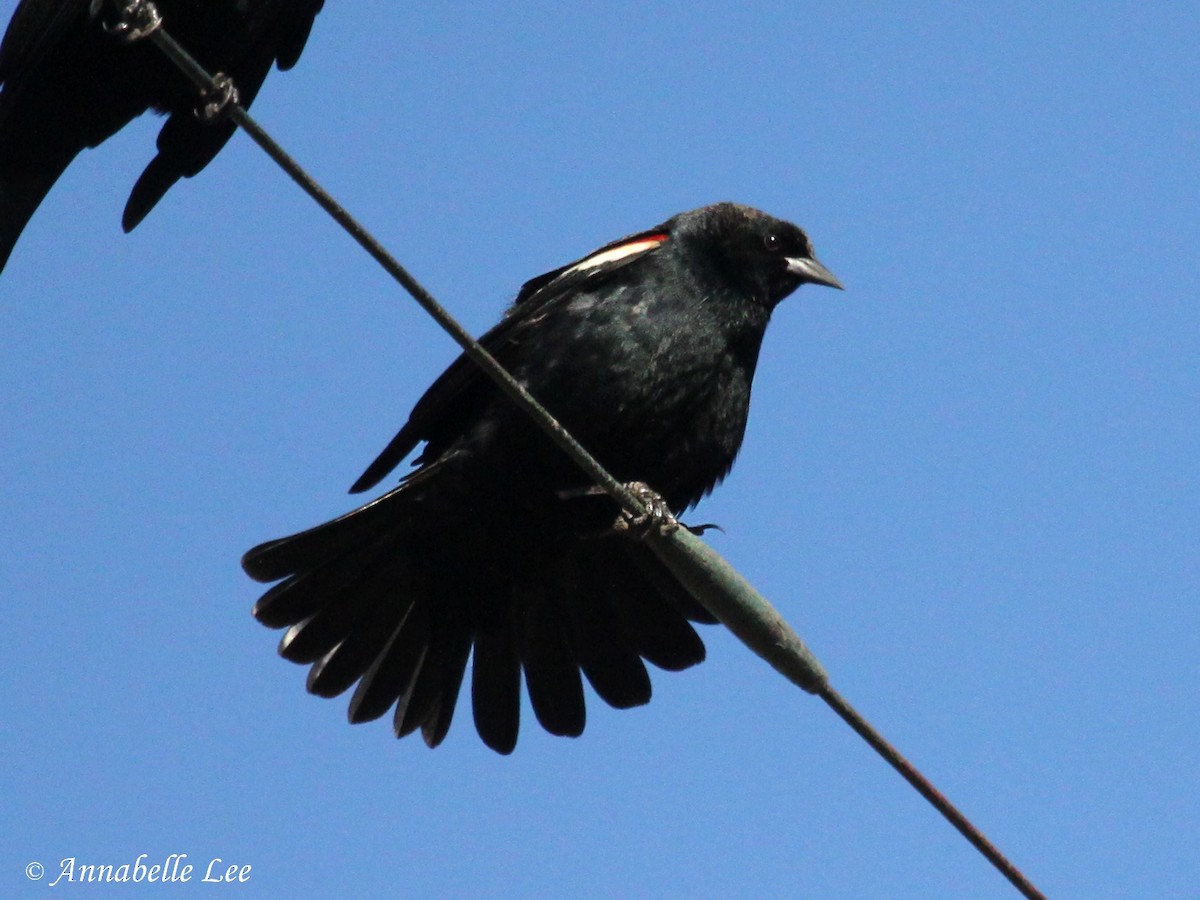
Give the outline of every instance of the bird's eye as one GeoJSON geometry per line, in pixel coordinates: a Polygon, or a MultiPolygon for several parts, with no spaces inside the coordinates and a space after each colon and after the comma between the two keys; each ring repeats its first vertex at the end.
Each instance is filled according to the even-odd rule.
{"type": "Polygon", "coordinates": [[[780,252],[782,243],[780,237],[774,233],[768,233],[763,239],[766,250],[771,253],[775,253],[780,252]]]}

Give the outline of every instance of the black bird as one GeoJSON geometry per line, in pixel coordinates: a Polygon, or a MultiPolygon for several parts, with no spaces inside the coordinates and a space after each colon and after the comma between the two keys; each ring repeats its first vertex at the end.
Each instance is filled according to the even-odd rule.
{"type": "MultiPolygon", "coordinates": [[[[198,104],[195,88],[158,49],[145,39],[128,46],[105,30],[121,0],[20,0],[0,46],[0,272],[23,229],[55,182],[81,150],[99,145],[149,108],[169,116],[157,139],[158,152],[135,184],[121,220],[126,233],[134,228],[177,180],[197,174],[214,158],[236,129],[230,121],[203,124],[193,113],[198,104]]],[[[168,32],[210,71],[220,71],[233,78],[244,106],[251,104],[273,64],[286,71],[297,62],[323,0],[155,0],[168,32]]]]}
{"type": "MultiPolygon", "coordinates": [[[[402,429],[350,490],[370,489],[423,441],[412,472],[387,494],[329,523],[250,549],[241,563],[252,579],[277,583],[258,601],[253,614],[268,627],[291,626],[279,644],[282,657],[311,666],[308,690],[333,697],[359,682],[348,707],[352,723],[377,718],[393,707],[398,738],[420,728],[429,747],[441,743],[450,725],[469,653],[474,648],[471,689],[475,723],[483,742],[503,754],[513,751],[517,740],[522,669],[536,718],[552,734],[577,736],[586,724],[581,670],[599,696],[617,709],[645,704],[652,690],[643,660],[676,671],[703,661],[705,648],[689,621],[715,621],[680,585],[644,544],[612,527],[619,508],[590,488],[586,475],[463,355],[425,392],[402,429]]],[[[647,483],[676,514],[696,503],[727,475],[742,442],[756,361],[772,309],[804,282],[842,287],[817,259],[803,230],[752,208],[725,202],[684,213],[526,283],[503,319],[480,340],[620,481],[647,483]]]]}

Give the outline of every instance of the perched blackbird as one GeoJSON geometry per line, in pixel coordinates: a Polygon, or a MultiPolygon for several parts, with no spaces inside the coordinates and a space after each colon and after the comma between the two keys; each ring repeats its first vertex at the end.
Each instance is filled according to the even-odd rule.
{"type": "MultiPolygon", "coordinates": [[[[647,703],[652,690],[643,660],[676,671],[701,662],[706,650],[689,621],[714,622],[643,543],[612,527],[620,510],[592,489],[582,471],[463,355],[425,392],[402,429],[352,488],[353,493],[373,487],[423,441],[412,471],[393,490],[340,518],[249,550],[241,563],[258,582],[279,581],[256,604],[253,615],[270,628],[288,626],[279,653],[293,662],[309,664],[308,690],[333,697],[359,682],[348,707],[352,723],[377,718],[393,707],[397,737],[421,728],[426,744],[436,747],[448,731],[470,651],[474,648],[471,689],[475,724],[484,743],[501,753],[512,752],[517,741],[522,668],[536,718],[552,734],[578,736],[586,724],[581,670],[599,696],[617,709],[647,703]]],[[[754,369],[772,308],[803,283],[842,286],[815,258],[804,231],[752,208],[724,202],[684,213],[526,283],[503,319],[482,338],[482,344],[621,481],[647,483],[676,514],[696,503],[727,475],[744,436],[754,369]]]]}
{"type": "MultiPolygon", "coordinates": [[[[232,122],[201,123],[194,114],[198,99],[195,88],[148,39],[127,45],[105,30],[121,0],[20,0],[0,46],[0,265],[1,271],[23,229],[52,186],[80,151],[97,146],[150,108],[169,116],[157,139],[158,152],[135,184],[121,221],[126,232],[133,229],[177,180],[197,174],[214,158],[236,129],[232,122]]],[[[220,71],[234,79],[242,105],[250,106],[274,62],[285,71],[297,62],[323,0],[155,0],[167,31],[209,71],[220,71]]]]}

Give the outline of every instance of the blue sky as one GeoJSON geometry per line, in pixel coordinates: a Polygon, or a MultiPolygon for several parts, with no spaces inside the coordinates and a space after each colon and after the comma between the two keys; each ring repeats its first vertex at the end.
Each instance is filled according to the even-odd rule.
{"type": "MultiPolygon", "coordinates": [[[[852,701],[1052,897],[1194,897],[1200,877],[1198,548],[1200,544],[1200,319],[1195,248],[1200,241],[1200,12],[1184,4],[737,4],[437,4],[329,3],[296,71],[270,77],[253,111],[475,333],[487,328],[524,280],[683,209],[731,198],[801,223],[847,292],[804,288],[778,309],[763,351],[746,442],[731,478],[692,517],[724,526],[708,539],[785,613],[852,701]]],[[[512,758],[482,747],[463,708],[442,748],[393,739],[386,723],[348,727],[344,701],[315,700],[248,611],[260,592],[237,568],[245,548],[349,509],[348,487],[456,350],[431,322],[241,135],[196,179],[176,187],[131,237],[119,233],[120,210],[152,147],[157,125],[147,118],[75,163],[31,223],[0,280],[0,579],[5,821],[0,893],[37,896],[26,863],[132,863],[140,853],[252,865],[251,879],[229,895],[616,896],[1011,897],[1012,889],[820,702],[796,690],[719,628],[705,629],[709,661],[683,674],[656,672],[649,706],[620,713],[593,699],[583,737],[559,740],[527,726],[512,758]]],[[[212,890],[195,882],[140,891],[212,890]]]]}

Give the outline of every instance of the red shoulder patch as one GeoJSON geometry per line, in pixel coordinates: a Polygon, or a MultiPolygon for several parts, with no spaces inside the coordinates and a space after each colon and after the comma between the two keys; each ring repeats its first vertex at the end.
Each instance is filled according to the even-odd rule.
{"type": "Polygon", "coordinates": [[[585,258],[569,268],[563,274],[581,272],[623,259],[630,256],[643,253],[654,248],[668,239],[668,235],[664,233],[656,233],[647,235],[639,235],[626,241],[608,246],[585,258]]]}

